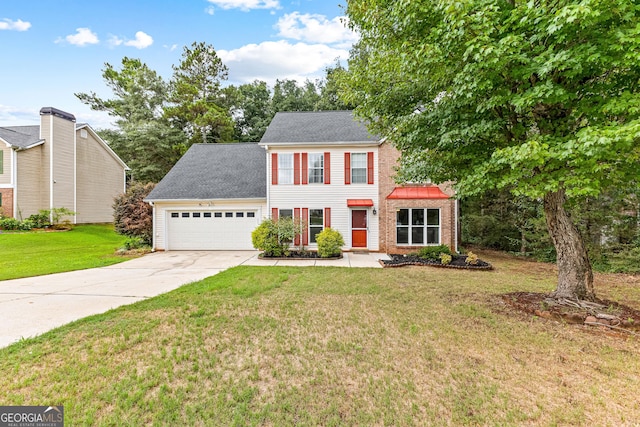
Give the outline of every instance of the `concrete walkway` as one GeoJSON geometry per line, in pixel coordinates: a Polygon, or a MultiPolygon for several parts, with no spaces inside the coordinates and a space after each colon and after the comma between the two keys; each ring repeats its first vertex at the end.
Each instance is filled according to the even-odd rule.
{"type": "Polygon", "coordinates": [[[310,260],[282,261],[259,260],[257,251],[172,251],[154,253],[112,266],[20,279],[0,281],[0,312],[2,316],[0,323],[0,349],[21,339],[36,336],[52,329],[82,318],[164,293],[188,283],[200,280],[237,265],[249,265],[266,266],[273,265],[308,266],[381,267],[378,258],[387,256],[383,254],[358,254],[346,253],[342,259],[317,261],[310,260]]]}

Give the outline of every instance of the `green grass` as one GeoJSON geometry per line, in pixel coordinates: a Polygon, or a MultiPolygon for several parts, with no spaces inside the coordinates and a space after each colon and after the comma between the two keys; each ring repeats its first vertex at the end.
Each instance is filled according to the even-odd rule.
{"type": "Polygon", "coordinates": [[[115,251],[123,244],[126,238],[115,233],[112,225],[79,225],[69,231],[53,232],[4,233],[0,234],[0,280],[19,278],[112,265],[130,258],[115,255],[115,251]]]}
{"type": "MultiPolygon", "coordinates": [[[[633,425],[640,417],[637,392],[640,387],[640,341],[633,337],[610,336],[601,331],[557,323],[515,313],[502,304],[499,294],[511,291],[548,291],[554,289],[554,266],[504,258],[492,260],[497,269],[491,273],[412,267],[389,269],[261,267],[238,267],[152,299],[88,318],[0,350],[0,387],[3,405],[53,404],[65,406],[65,426],[92,425],[341,426],[345,425],[404,426],[633,425]]],[[[637,284],[616,279],[615,293],[639,307],[640,293],[637,284]]],[[[611,298],[608,275],[598,275],[597,290],[602,298],[611,298]]]]}

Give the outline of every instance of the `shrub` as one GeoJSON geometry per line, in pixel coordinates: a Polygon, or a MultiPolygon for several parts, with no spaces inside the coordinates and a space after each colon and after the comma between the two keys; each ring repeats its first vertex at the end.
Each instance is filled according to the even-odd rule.
{"type": "Polygon", "coordinates": [[[151,245],[153,233],[153,210],[151,206],[143,200],[151,191],[156,185],[152,183],[144,184],[139,183],[135,183],[128,188],[125,194],[122,194],[114,199],[114,228],[117,233],[123,235],[130,237],[139,237],[145,245],[151,245]]]}
{"type": "Polygon", "coordinates": [[[478,256],[472,252],[470,251],[469,251],[465,260],[465,263],[469,265],[477,265],[478,263],[478,256]]]}
{"type": "Polygon", "coordinates": [[[318,248],[318,255],[323,258],[336,257],[341,254],[341,249],[344,244],[344,240],[340,232],[329,227],[322,230],[316,237],[318,248]]]}
{"type": "Polygon", "coordinates": [[[0,218],[0,229],[7,230],[20,230],[21,225],[20,221],[14,218],[0,218]]]}
{"type": "Polygon", "coordinates": [[[278,234],[277,222],[269,218],[262,221],[257,228],[252,231],[252,241],[253,247],[264,252],[264,256],[282,256],[284,251],[279,239],[278,234]]]}
{"type": "Polygon", "coordinates": [[[433,246],[426,246],[422,248],[418,251],[418,256],[422,258],[435,261],[440,259],[440,254],[446,254],[451,255],[450,249],[447,245],[443,245],[433,246]]]}
{"type": "Polygon", "coordinates": [[[136,249],[140,249],[147,246],[141,237],[128,237],[125,241],[123,245],[123,248],[128,251],[136,249]]]}
{"type": "Polygon", "coordinates": [[[28,217],[27,220],[32,222],[34,228],[44,228],[50,226],[51,224],[48,211],[46,210],[40,210],[38,214],[34,214],[28,217]]]}
{"type": "Polygon", "coordinates": [[[439,258],[442,265],[446,265],[450,264],[452,260],[452,256],[450,254],[442,253],[441,253],[439,258]]]}

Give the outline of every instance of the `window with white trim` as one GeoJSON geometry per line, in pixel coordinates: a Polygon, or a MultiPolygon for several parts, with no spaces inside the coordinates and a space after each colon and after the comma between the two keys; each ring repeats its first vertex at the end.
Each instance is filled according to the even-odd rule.
{"type": "Polygon", "coordinates": [[[293,209],[279,209],[278,216],[278,218],[293,218],[293,209]]]}
{"type": "Polygon", "coordinates": [[[309,209],[309,238],[311,243],[317,243],[316,237],[324,228],[324,209],[309,209]]]}
{"type": "Polygon", "coordinates": [[[294,184],[294,158],[293,154],[289,153],[278,153],[278,184],[294,184]]]}
{"type": "Polygon", "coordinates": [[[410,208],[406,209],[398,209],[396,215],[396,243],[400,245],[423,246],[440,244],[440,209],[410,208]]]}
{"type": "Polygon", "coordinates": [[[316,183],[324,183],[324,153],[309,153],[308,158],[308,170],[309,178],[308,180],[309,184],[316,183]]]}
{"type": "Polygon", "coordinates": [[[351,183],[356,184],[360,183],[365,184],[367,183],[367,153],[351,153],[350,159],[351,161],[351,183]]]}

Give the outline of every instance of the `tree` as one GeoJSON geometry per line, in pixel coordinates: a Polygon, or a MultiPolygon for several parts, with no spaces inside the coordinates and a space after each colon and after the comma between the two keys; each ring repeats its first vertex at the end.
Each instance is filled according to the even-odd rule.
{"type": "Polygon", "coordinates": [[[179,130],[171,128],[167,120],[163,118],[163,109],[167,99],[167,85],[161,77],[138,59],[123,57],[121,71],[117,69],[109,63],[105,63],[102,75],[106,84],[115,95],[112,99],[103,99],[94,92],[88,93],[76,93],[75,96],[93,110],[106,112],[115,119],[116,129],[97,130],[98,133],[132,170],[131,174],[134,180],[157,182],[166,174],[179,158],[181,152],[177,149],[183,142],[184,137],[179,130]]]}
{"type": "Polygon", "coordinates": [[[173,67],[174,72],[171,82],[170,99],[173,105],[165,110],[165,115],[177,126],[182,127],[189,139],[189,145],[198,142],[204,143],[215,142],[227,142],[231,140],[233,135],[233,123],[229,113],[222,105],[221,98],[221,81],[227,79],[228,70],[217,55],[213,46],[200,42],[195,42],[189,47],[184,47],[180,64],[173,67]]]}
{"type": "Polygon", "coordinates": [[[557,251],[558,281],[555,298],[594,299],[592,268],[581,237],[565,205],[568,200],[597,195],[628,180],[638,180],[640,152],[640,93],[640,36],[637,29],[640,9],[635,1],[610,0],[574,2],[538,0],[526,2],[522,0],[411,1],[355,0],[348,2],[347,11],[351,24],[362,36],[350,59],[347,101],[359,101],[358,114],[370,121],[373,133],[386,135],[399,146],[416,179],[428,176],[436,182],[454,180],[460,195],[473,195],[492,189],[512,188],[512,194],[542,199],[548,232],[557,251]]]}
{"type": "Polygon", "coordinates": [[[314,111],[319,99],[315,84],[307,79],[301,87],[296,80],[285,79],[283,80],[277,79],[273,89],[272,100],[272,109],[274,112],[285,111],[314,111]]]}
{"type": "Polygon", "coordinates": [[[260,140],[271,120],[274,114],[271,109],[271,94],[266,82],[257,80],[251,83],[245,84],[236,87],[232,85],[222,89],[224,101],[234,120],[234,140],[244,142],[254,142],[260,140]]]}
{"type": "Polygon", "coordinates": [[[151,245],[153,236],[153,208],[148,203],[144,202],[144,198],[146,198],[156,185],[152,183],[144,184],[140,183],[136,183],[127,189],[126,193],[118,196],[114,199],[114,225],[115,231],[119,234],[127,236],[140,238],[146,245],[151,245]]]}
{"type": "Polygon", "coordinates": [[[340,94],[343,89],[344,81],[347,71],[338,61],[333,67],[327,67],[325,70],[325,77],[317,83],[317,85],[319,92],[319,99],[315,107],[316,110],[324,111],[329,110],[353,110],[356,105],[351,102],[347,102],[340,97],[340,94]]]}

